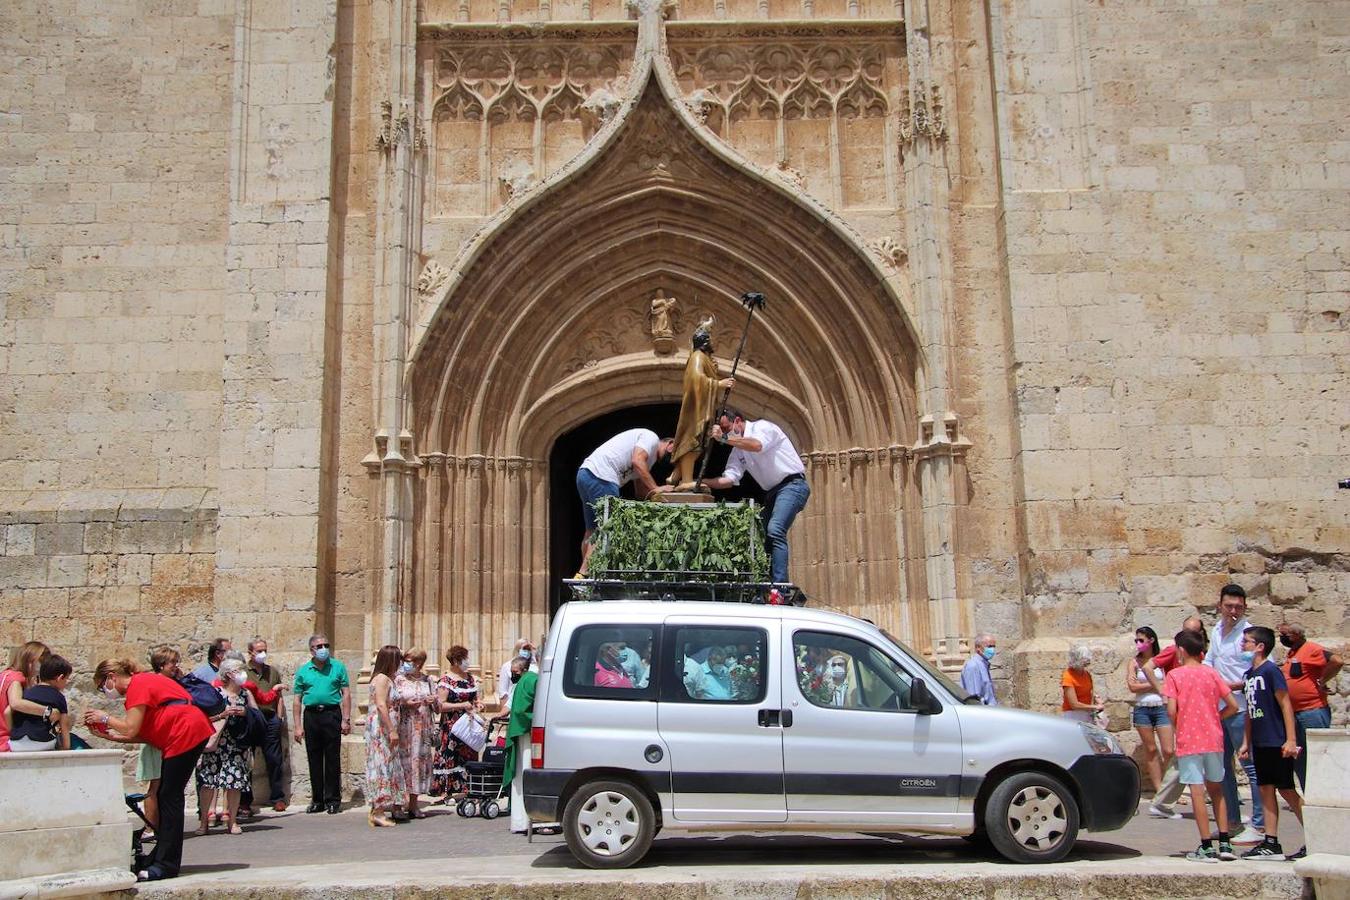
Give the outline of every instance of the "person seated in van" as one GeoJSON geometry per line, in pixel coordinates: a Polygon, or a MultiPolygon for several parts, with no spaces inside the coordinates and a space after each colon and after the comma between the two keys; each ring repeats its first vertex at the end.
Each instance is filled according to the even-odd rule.
{"type": "Polygon", "coordinates": [[[600,687],[633,689],[635,685],[621,666],[620,659],[623,645],[619,642],[607,642],[600,645],[597,654],[594,677],[594,686],[600,687]]]}
{"type": "Polygon", "coordinates": [[[847,658],[841,654],[835,654],[828,659],[826,669],[830,694],[830,700],[829,705],[840,708],[850,708],[856,706],[855,689],[848,676],[847,658]]]}
{"type": "Polygon", "coordinates": [[[13,710],[13,725],[10,730],[10,751],[15,752],[39,751],[55,749],[69,750],[71,722],[64,693],[73,670],[71,664],[60,655],[52,655],[41,661],[39,668],[38,683],[23,691],[23,699],[47,707],[47,715],[41,716],[13,710]]]}
{"type": "Polygon", "coordinates": [[[706,662],[702,664],[703,676],[700,683],[700,691],[696,699],[727,700],[732,698],[731,676],[724,647],[714,647],[709,651],[706,662]]]}
{"type": "Polygon", "coordinates": [[[650,650],[648,649],[645,655],[639,653],[637,649],[627,644],[619,654],[619,664],[632,683],[639,689],[647,688],[649,681],[650,661],[650,650]]]}

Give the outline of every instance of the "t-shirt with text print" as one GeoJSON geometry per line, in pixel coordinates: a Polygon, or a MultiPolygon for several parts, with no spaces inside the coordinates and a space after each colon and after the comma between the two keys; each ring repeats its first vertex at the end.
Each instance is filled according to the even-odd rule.
{"type": "Polygon", "coordinates": [[[1223,732],[1219,711],[1224,699],[1232,693],[1221,676],[1212,668],[1202,665],[1182,665],[1166,673],[1163,686],[1163,697],[1175,699],[1177,707],[1176,726],[1176,755],[1181,756],[1223,751],[1223,732]]]}
{"type": "Polygon", "coordinates": [[[1245,686],[1244,690],[1250,727],[1251,743],[1253,747],[1281,747],[1287,739],[1282,710],[1274,693],[1278,690],[1287,690],[1287,682],[1281,670],[1268,659],[1245,673],[1245,686]]]}

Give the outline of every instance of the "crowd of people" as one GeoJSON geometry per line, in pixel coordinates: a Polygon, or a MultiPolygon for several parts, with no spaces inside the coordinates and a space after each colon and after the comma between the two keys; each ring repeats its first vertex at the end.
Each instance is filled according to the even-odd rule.
{"type": "MultiPolygon", "coordinates": [[[[145,665],[131,659],[106,659],[95,665],[93,685],[111,703],[121,701],[122,712],[88,708],[80,719],[93,735],[115,743],[139,745],[135,777],[146,786],[143,808],[154,850],[134,862],[139,881],[176,877],[181,866],[187,788],[195,773],[199,836],[220,825],[227,834],[242,834],[241,821],[253,815],[253,754],[261,753],[267,770],[268,806],[279,812],[287,810],[284,743],[288,734],[306,749],[312,796],[306,812],[335,814],[341,810],[341,739],[352,730],[352,679],[325,634],[314,634],[308,642],[310,656],[288,683],[268,658],[268,642],[256,637],[241,654],[226,637],[212,641],[200,665],[185,673],[179,652],[169,646],[152,649],[145,665]],[[293,693],[293,728],[287,728],[284,692],[293,693]]],[[[365,795],[372,828],[426,817],[425,803],[455,801],[467,792],[466,764],[478,760],[492,721],[512,717],[509,738],[528,737],[532,681],[527,702],[512,704],[514,683],[533,673],[533,643],[522,637],[499,679],[499,712],[486,718],[479,685],[469,668],[469,650],[457,644],[447,652],[448,667],[437,682],[423,670],[429,655],[419,648],[382,647],[376,657],[369,686],[365,795]],[[472,728],[456,727],[465,716],[472,718],[472,728]]],[[[71,730],[75,723],[65,696],[73,665],[35,640],[13,649],[7,669],[0,673],[0,752],[29,752],[90,746],[71,730]]],[[[518,798],[511,808],[515,830],[524,831],[523,806],[518,798]]]]}
{"type": "MultiPolygon", "coordinates": [[[[1241,858],[1256,860],[1299,858],[1304,850],[1286,854],[1279,838],[1280,799],[1301,822],[1308,730],[1331,727],[1328,686],[1344,666],[1340,656],[1309,640],[1300,624],[1254,625],[1247,619],[1246,593],[1231,583],[1220,590],[1217,623],[1208,630],[1200,616],[1188,617],[1167,648],[1151,626],[1136,628],[1124,678],[1155,818],[1181,818],[1174,808],[1188,791],[1201,843],[1187,858],[1205,863],[1238,858],[1233,845],[1251,845],[1241,858]],[[1237,773],[1240,766],[1250,787],[1251,816],[1244,821],[1237,773]]],[[[145,816],[155,831],[155,849],[135,865],[142,881],[173,877],[181,865],[186,790],[195,772],[199,836],[218,826],[235,835],[254,811],[253,759],[260,752],[266,765],[269,807],[287,809],[284,744],[288,735],[306,750],[311,788],[310,814],[341,811],[341,738],[352,730],[352,679],[325,634],[314,634],[308,641],[309,657],[288,682],[269,660],[267,641],[255,637],[241,654],[226,637],[212,641],[201,664],[185,674],[178,650],[154,648],[144,666],[132,659],[104,659],[94,669],[94,687],[125,711],[88,708],[79,719],[92,733],[115,743],[138,744],[137,779],[146,785],[145,816]],[[288,729],[284,693],[292,692],[292,724],[288,729]]],[[[377,652],[368,689],[365,796],[372,828],[426,817],[426,804],[462,800],[470,790],[468,768],[479,759],[494,721],[506,720],[506,781],[512,782],[512,796],[494,798],[511,812],[512,831],[526,830],[517,764],[527,754],[536,677],[533,643],[522,637],[498,675],[497,713],[489,716],[465,646],[451,646],[439,680],[426,673],[427,651],[386,645],[377,652]]],[[[0,677],[0,752],[31,752],[84,746],[65,695],[74,667],[40,641],[16,647],[0,677]]],[[[701,635],[683,647],[685,688],[693,699],[758,697],[761,648],[701,635]]],[[[820,705],[860,705],[851,671],[857,660],[837,647],[797,646],[798,679],[820,705]]],[[[595,687],[645,689],[652,673],[650,635],[598,644],[590,677],[595,687]]],[[[1107,707],[1094,684],[1089,647],[1073,646],[1060,682],[1062,716],[1107,727],[1107,707]]],[[[959,678],[965,691],[987,704],[998,705],[991,666],[998,645],[994,635],[980,634],[959,678]]]]}
{"type": "MultiPolygon", "coordinates": [[[[1200,616],[1187,617],[1170,646],[1163,648],[1154,629],[1144,625],[1133,633],[1134,654],[1125,667],[1125,684],[1132,706],[1131,721],[1139,737],[1144,772],[1154,792],[1149,815],[1167,819],[1182,818],[1174,807],[1188,791],[1202,842],[1186,858],[1202,862],[1238,859],[1234,845],[1250,846],[1240,857],[1251,860],[1301,859],[1304,849],[1287,854],[1279,839],[1279,798],[1302,823],[1301,790],[1305,788],[1307,731],[1332,725],[1327,686],[1343,668],[1342,656],[1308,640],[1305,628],[1296,622],[1272,627],[1252,624],[1247,618],[1247,592],[1238,584],[1227,584],[1220,591],[1216,624],[1208,631],[1200,616]],[[1237,773],[1240,766],[1250,787],[1251,816],[1244,821],[1237,773]],[[1273,661],[1279,644],[1285,649],[1282,662],[1273,661]],[[1211,807],[1215,828],[1208,827],[1211,807]]],[[[1060,712],[1064,717],[1107,727],[1106,705],[1093,682],[1090,647],[1072,646],[1061,680],[1060,712]]],[[[996,644],[992,634],[976,637],[973,654],[961,672],[962,688],[988,705],[997,705],[990,666],[996,644]]]]}

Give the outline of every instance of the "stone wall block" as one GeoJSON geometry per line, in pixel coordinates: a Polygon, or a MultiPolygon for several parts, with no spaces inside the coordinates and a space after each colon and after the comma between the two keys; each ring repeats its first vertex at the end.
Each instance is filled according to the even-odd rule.
{"type": "Polygon", "coordinates": [[[1278,573],[1271,576],[1269,582],[1269,591],[1271,602],[1281,606],[1291,606],[1304,602],[1309,596],[1307,575],[1288,573],[1278,573]]]}

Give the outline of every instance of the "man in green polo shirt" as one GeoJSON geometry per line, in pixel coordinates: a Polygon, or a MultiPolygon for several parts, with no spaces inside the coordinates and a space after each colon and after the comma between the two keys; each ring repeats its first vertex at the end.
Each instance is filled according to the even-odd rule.
{"type": "Polygon", "coordinates": [[[305,741],[311,782],[311,802],[306,811],[314,814],[324,809],[331,815],[340,812],[340,757],[341,737],[350,732],[351,712],[350,682],[345,664],[331,656],[331,644],[324,634],[315,634],[308,640],[312,658],[297,670],[294,681],[295,742],[305,741]]]}

